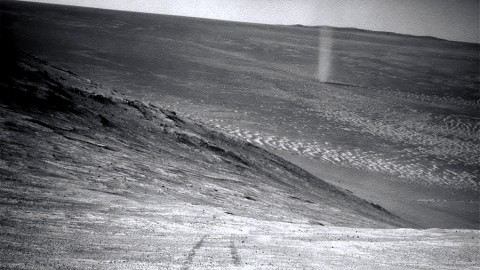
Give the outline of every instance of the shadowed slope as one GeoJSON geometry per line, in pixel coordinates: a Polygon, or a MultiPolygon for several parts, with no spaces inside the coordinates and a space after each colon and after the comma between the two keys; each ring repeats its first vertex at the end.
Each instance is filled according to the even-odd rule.
{"type": "Polygon", "coordinates": [[[242,142],[205,128],[188,120],[177,117],[175,113],[155,106],[124,98],[113,93],[109,95],[98,85],[61,69],[50,66],[38,59],[27,57],[27,61],[22,60],[13,69],[14,75],[2,83],[2,163],[2,175],[9,181],[4,181],[3,197],[33,200],[45,198],[41,203],[49,204],[50,200],[57,202],[59,196],[70,189],[87,189],[93,199],[96,192],[143,200],[150,197],[166,196],[179,201],[216,206],[233,213],[271,220],[306,222],[341,225],[382,227],[388,224],[405,225],[401,221],[377,206],[368,203],[315,178],[299,168],[251,144],[242,142]],[[48,192],[28,192],[20,196],[15,190],[20,188],[21,184],[48,192]]]}

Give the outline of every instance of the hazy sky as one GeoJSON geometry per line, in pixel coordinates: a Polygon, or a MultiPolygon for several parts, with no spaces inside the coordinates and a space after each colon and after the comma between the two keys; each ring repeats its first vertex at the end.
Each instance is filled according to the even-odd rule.
{"type": "Polygon", "coordinates": [[[37,2],[42,2],[136,11],[187,16],[273,24],[287,24],[326,25],[342,27],[352,27],[373,30],[387,31],[417,35],[428,35],[453,40],[474,42],[479,43],[479,0],[134,0],[33,0],[37,2]]]}

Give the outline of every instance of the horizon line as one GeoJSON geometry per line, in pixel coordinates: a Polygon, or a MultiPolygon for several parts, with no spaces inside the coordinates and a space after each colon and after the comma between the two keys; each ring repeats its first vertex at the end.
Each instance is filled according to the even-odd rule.
{"type": "Polygon", "coordinates": [[[50,5],[67,7],[80,8],[93,9],[113,11],[135,13],[158,15],[167,16],[200,19],[228,22],[250,24],[273,26],[290,26],[294,27],[317,28],[329,28],[351,30],[362,31],[376,33],[390,34],[402,36],[424,38],[435,39],[441,41],[480,45],[480,40],[476,41],[453,40],[441,37],[437,37],[432,35],[418,35],[398,32],[381,30],[376,30],[346,26],[345,27],[328,25],[324,25],[294,24],[281,24],[269,23],[253,22],[230,19],[224,19],[204,17],[199,17],[184,15],[162,13],[145,11],[120,9],[112,8],[96,7],[80,5],[70,4],[63,4],[44,2],[38,2],[30,0],[0,0],[0,2],[19,2],[43,5],[50,5]]]}

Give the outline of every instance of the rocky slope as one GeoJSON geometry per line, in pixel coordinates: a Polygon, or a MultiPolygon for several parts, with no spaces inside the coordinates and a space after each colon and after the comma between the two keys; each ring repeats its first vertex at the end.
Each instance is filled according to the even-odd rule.
{"type": "Polygon", "coordinates": [[[3,56],[2,68],[7,71],[1,78],[0,111],[0,195],[0,228],[1,248],[0,265],[2,269],[84,269],[89,268],[114,269],[223,269],[227,268],[278,269],[316,269],[359,264],[371,267],[388,263],[393,266],[405,266],[405,256],[413,256],[418,265],[474,265],[478,257],[474,247],[479,235],[474,231],[457,231],[374,230],[370,228],[390,228],[410,225],[378,206],[328,184],[293,165],[253,145],[212,130],[159,107],[127,98],[96,83],[25,53],[2,48],[3,56]],[[379,261],[371,256],[383,252],[379,261]]]}

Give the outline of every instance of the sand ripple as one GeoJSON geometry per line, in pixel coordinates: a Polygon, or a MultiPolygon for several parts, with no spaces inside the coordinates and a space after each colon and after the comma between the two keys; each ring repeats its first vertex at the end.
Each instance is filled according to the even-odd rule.
{"type": "Polygon", "coordinates": [[[425,164],[418,162],[424,159],[417,151],[406,149],[402,151],[400,155],[392,157],[386,154],[363,150],[358,148],[348,149],[333,145],[327,142],[321,143],[302,140],[292,140],[286,137],[278,137],[274,135],[264,134],[230,126],[223,126],[216,124],[217,127],[236,137],[243,139],[251,143],[264,147],[279,150],[284,150],[296,155],[301,155],[309,158],[316,159],[326,162],[343,166],[387,174],[398,177],[406,181],[410,181],[425,185],[437,185],[459,189],[468,189],[478,190],[478,178],[476,174],[468,171],[456,170],[442,168],[435,161],[425,164]]]}

